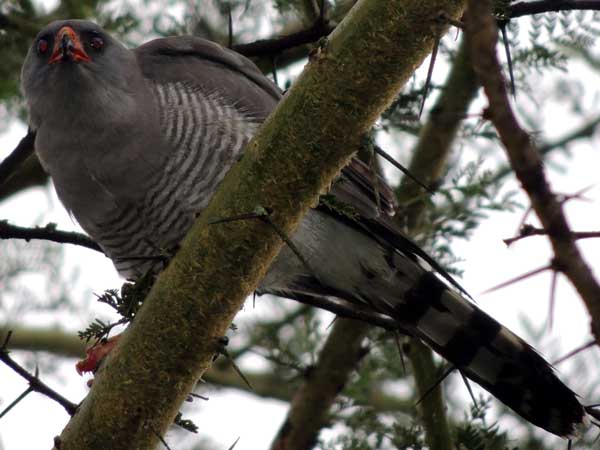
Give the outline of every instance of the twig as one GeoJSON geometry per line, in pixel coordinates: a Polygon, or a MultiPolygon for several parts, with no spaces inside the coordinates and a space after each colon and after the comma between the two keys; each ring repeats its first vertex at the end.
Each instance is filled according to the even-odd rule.
{"type": "Polygon", "coordinates": [[[324,22],[320,18],[315,21],[311,27],[291,34],[286,36],[282,36],[278,38],[260,40],[247,44],[235,44],[232,49],[248,57],[259,57],[277,55],[288,49],[318,41],[321,38],[330,34],[334,27],[328,23],[324,22]]]}
{"type": "Polygon", "coordinates": [[[580,254],[562,209],[562,205],[550,188],[545,176],[542,160],[531,138],[520,126],[511,108],[496,51],[498,31],[495,19],[491,15],[491,0],[470,0],[466,14],[467,20],[468,38],[470,42],[474,67],[489,101],[488,116],[496,128],[516,175],[530,199],[532,207],[538,216],[544,229],[548,230],[549,237],[555,255],[554,259],[575,288],[586,305],[592,320],[592,334],[600,340],[600,287],[591,270],[580,254]]]}
{"type": "Polygon", "coordinates": [[[537,0],[539,1],[518,2],[509,6],[506,11],[506,19],[521,17],[523,16],[550,12],[557,12],[571,10],[591,10],[593,11],[600,10],[600,3],[596,0],[537,0]]]}
{"type": "Polygon", "coordinates": [[[15,148],[0,164],[0,186],[6,182],[16,171],[25,160],[32,154],[34,150],[35,132],[29,130],[25,137],[23,137],[15,148]]]}
{"type": "Polygon", "coordinates": [[[34,239],[45,240],[60,243],[66,243],[80,246],[96,251],[103,252],[98,244],[87,236],[80,233],[57,230],[55,224],[50,223],[43,227],[28,228],[11,225],[5,220],[0,220],[0,240],[5,239],[23,239],[27,241],[34,239]]]}
{"type": "MultiPolygon", "coordinates": [[[[53,400],[61,405],[71,417],[77,411],[77,405],[73,403],[45,384],[38,378],[37,373],[34,375],[30,374],[27,370],[22,367],[9,356],[9,352],[7,349],[7,345],[9,342],[11,333],[10,330],[3,345],[0,349],[0,360],[23,378],[29,382],[29,388],[14,402],[9,407],[11,408],[30,392],[33,391],[37,392],[53,400]]],[[[6,411],[1,414],[5,414],[6,411]]]]}

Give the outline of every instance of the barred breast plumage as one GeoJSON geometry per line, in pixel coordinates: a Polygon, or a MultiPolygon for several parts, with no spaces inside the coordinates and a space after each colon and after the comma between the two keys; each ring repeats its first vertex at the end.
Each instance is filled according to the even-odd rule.
{"type": "Polygon", "coordinates": [[[257,120],[238,109],[216,91],[207,93],[195,86],[180,82],[163,84],[150,82],[156,108],[159,113],[159,124],[164,143],[172,149],[163,169],[154,176],[152,183],[141,202],[133,207],[124,209],[112,220],[98,224],[93,236],[101,245],[110,258],[114,260],[117,270],[126,277],[137,278],[154,266],[161,266],[161,256],[171,255],[197,216],[208,203],[214,191],[232,165],[238,158],[258,126],[257,120]]]}

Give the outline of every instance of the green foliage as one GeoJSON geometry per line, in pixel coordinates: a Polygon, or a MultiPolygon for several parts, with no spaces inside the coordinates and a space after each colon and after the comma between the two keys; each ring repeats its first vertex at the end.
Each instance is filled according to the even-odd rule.
{"type": "Polygon", "coordinates": [[[154,281],[154,276],[148,273],[135,283],[126,282],[121,288],[120,294],[116,289],[108,289],[101,295],[97,295],[99,303],[104,303],[111,307],[121,317],[118,321],[112,322],[106,322],[96,318],[85,330],[78,332],[79,337],[87,341],[94,340],[99,341],[107,337],[114,327],[130,323],[135,317],[154,281]]]}
{"type": "Polygon", "coordinates": [[[516,191],[503,192],[503,184],[492,171],[483,169],[484,160],[479,160],[468,164],[462,168],[453,170],[453,174],[449,180],[449,184],[441,187],[434,197],[426,197],[430,206],[426,212],[426,216],[415,239],[430,250],[431,254],[451,273],[460,273],[451,265],[458,261],[453,255],[451,247],[454,238],[468,239],[490,212],[497,211],[513,211],[520,206],[514,199],[516,191]]]}

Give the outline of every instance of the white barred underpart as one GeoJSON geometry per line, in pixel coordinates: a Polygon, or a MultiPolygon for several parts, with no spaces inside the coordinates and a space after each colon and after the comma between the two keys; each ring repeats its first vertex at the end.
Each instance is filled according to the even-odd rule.
{"type": "Polygon", "coordinates": [[[182,239],[196,217],[207,205],[217,186],[240,154],[258,127],[257,122],[224,99],[217,91],[207,95],[196,87],[180,82],[163,84],[151,83],[152,88],[160,115],[160,126],[165,139],[172,149],[172,155],[148,192],[139,211],[130,209],[100,226],[100,235],[96,237],[121,274],[130,277],[142,275],[159,261],[153,258],[170,253],[182,239]]]}

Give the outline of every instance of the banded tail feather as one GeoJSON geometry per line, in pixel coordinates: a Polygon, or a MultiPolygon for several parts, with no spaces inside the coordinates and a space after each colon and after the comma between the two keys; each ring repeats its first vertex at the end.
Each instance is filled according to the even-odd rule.
{"type": "Polygon", "coordinates": [[[575,394],[560,381],[551,365],[523,340],[456,292],[451,290],[433,272],[426,272],[408,292],[403,303],[395,308],[394,315],[403,323],[410,321],[418,336],[465,375],[480,385],[514,411],[530,422],[554,434],[564,437],[572,436],[576,430],[576,426],[584,421],[585,413],[575,394]]]}

